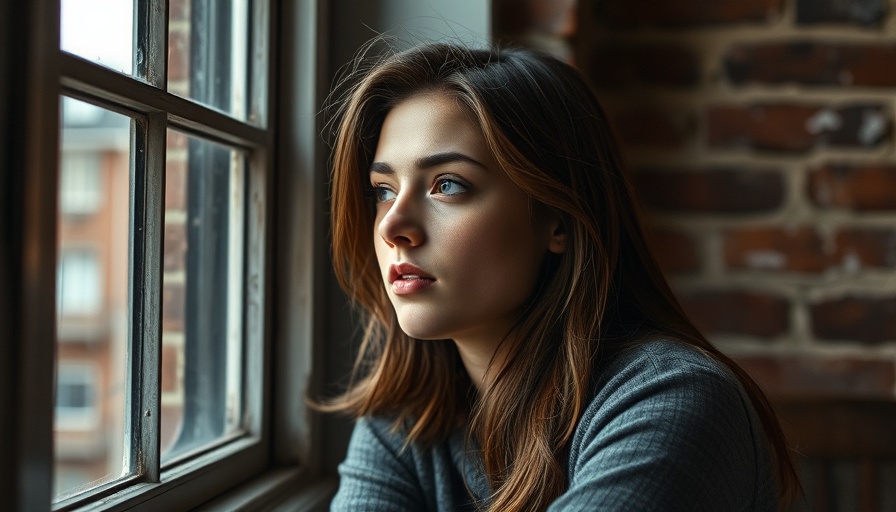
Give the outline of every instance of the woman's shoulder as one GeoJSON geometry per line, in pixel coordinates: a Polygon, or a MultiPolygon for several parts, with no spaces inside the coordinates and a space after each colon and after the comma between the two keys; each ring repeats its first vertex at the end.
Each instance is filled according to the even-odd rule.
{"type": "Polygon", "coordinates": [[[593,396],[578,424],[570,448],[569,475],[572,488],[612,489],[615,496],[628,496],[628,504],[645,498],[649,503],[664,503],[671,510],[682,510],[693,504],[692,510],[765,510],[773,508],[775,497],[774,480],[759,421],[739,381],[728,367],[695,347],[677,341],[659,340],[644,342],[627,348],[599,364],[593,396]],[[652,496],[644,496],[644,489],[652,489],[652,496]]]}
{"type": "Polygon", "coordinates": [[[597,366],[595,373],[596,384],[592,398],[585,413],[585,418],[603,413],[611,413],[615,410],[635,407],[648,409],[666,415],[675,412],[674,418],[688,418],[681,411],[695,411],[702,419],[713,413],[721,414],[736,413],[745,420],[752,420],[754,415],[747,396],[735,374],[723,363],[694,346],[676,340],[658,339],[644,342],[627,347],[597,366]]]}
{"type": "Polygon", "coordinates": [[[615,392],[635,391],[639,385],[651,385],[658,381],[665,382],[675,381],[678,386],[697,390],[721,387],[740,394],[741,385],[734,373],[722,362],[695,346],[679,341],[667,339],[654,339],[630,345],[599,361],[595,368],[595,396],[615,392]]]}

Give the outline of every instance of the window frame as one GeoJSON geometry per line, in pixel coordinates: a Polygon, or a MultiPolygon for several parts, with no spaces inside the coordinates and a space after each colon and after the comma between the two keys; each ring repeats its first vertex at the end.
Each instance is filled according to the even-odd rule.
{"type": "MultiPolygon", "coordinates": [[[[268,78],[259,102],[246,108],[267,124],[263,129],[166,92],[167,1],[152,0],[146,12],[135,10],[135,17],[148,16],[149,22],[136,27],[148,34],[147,60],[158,64],[145,72],[147,80],[161,89],[59,50],[59,0],[16,1],[0,0],[0,8],[10,15],[0,22],[4,45],[0,54],[0,92],[8,105],[17,105],[0,122],[0,134],[9,135],[1,144],[3,165],[0,218],[6,224],[0,232],[10,244],[0,257],[4,325],[0,329],[0,377],[2,401],[11,405],[13,421],[0,423],[0,442],[12,454],[0,475],[0,489],[13,510],[44,509],[52,503],[54,389],[56,241],[59,172],[56,152],[45,149],[59,146],[59,104],[62,93],[135,118],[132,136],[134,154],[146,155],[145,178],[131,187],[132,210],[146,212],[143,218],[132,219],[131,229],[141,229],[145,243],[131,242],[131,251],[144,254],[148,265],[131,267],[130,275],[141,275],[131,293],[131,312],[144,320],[132,322],[133,335],[145,340],[142,350],[131,355],[131,372],[156,376],[141,380],[142,399],[131,404],[149,430],[159,431],[160,300],[162,265],[165,136],[167,127],[244,150],[250,155],[247,167],[249,198],[246,209],[247,237],[245,304],[251,304],[243,320],[248,343],[263,348],[245,352],[245,374],[258,376],[248,381],[250,400],[246,400],[249,434],[222,441],[220,445],[168,469],[159,469],[158,436],[141,436],[136,429],[127,441],[136,451],[137,476],[98,487],[89,501],[77,497],[54,504],[53,510],[149,510],[190,507],[218,498],[239,484],[254,481],[252,494],[272,495],[273,490],[295,486],[300,467],[296,451],[275,459],[273,446],[300,445],[290,431],[276,443],[272,431],[273,406],[270,387],[274,379],[272,319],[273,218],[275,202],[277,119],[271,107],[276,87],[277,12],[281,7],[276,0],[252,1],[254,29],[267,26],[262,41],[254,41],[251,59],[262,59],[268,78]],[[5,48],[22,48],[21,56],[5,48]],[[286,470],[268,471],[285,463],[286,470]]],[[[304,360],[309,358],[310,340],[290,341],[304,360]]],[[[316,2],[304,3],[295,10],[316,15],[316,2]]],[[[266,76],[250,72],[251,88],[263,84],[266,76]]],[[[302,418],[302,435],[308,435],[304,411],[296,411],[302,418]]],[[[301,395],[305,382],[289,378],[301,395]]],[[[309,286],[303,271],[301,286],[309,286]]]]}

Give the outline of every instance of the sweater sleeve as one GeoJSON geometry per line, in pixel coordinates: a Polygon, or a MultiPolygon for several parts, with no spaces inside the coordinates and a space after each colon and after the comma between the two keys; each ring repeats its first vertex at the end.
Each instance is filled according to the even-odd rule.
{"type": "Polygon", "coordinates": [[[595,510],[616,511],[717,511],[776,510],[776,492],[764,437],[748,399],[734,376],[725,368],[699,353],[687,351],[673,357],[646,349],[636,357],[622,358],[604,373],[608,377],[587,409],[578,427],[570,450],[569,487],[550,507],[551,511],[595,510]]]}
{"type": "Polygon", "coordinates": [[[391,435],[386,421],[380,419],[360,418],[356,424],[349,444],[347,457],[339,467],[340,483],[338,491],[331,503],[331,511],[367,512],[418,511],[426,509],[425,501],[415,473],[414,462],[410,459],[409,450],[402,450],[400,436],[391,435]]]}

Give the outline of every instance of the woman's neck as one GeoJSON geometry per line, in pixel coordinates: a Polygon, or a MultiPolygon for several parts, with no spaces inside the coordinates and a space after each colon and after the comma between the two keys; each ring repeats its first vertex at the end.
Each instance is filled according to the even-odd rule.
{"type": "Polygon", "coordinates": [[[502,337],[494,337],[487,341],[482,340],[460,339],[454,339],[462,362],[472,382],[480,394],[492,384],[495,375],[503,368],[507,355],[508,347],[512,345],[509,339],[502,337]]]}

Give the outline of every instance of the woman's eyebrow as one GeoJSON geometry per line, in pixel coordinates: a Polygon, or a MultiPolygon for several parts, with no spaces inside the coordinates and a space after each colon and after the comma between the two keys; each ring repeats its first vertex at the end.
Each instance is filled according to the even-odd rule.
{"type": "MultiPolygon", "coordinates": [[[[458,162],[468,162],[483,168],[486,168],[481,162],[471,157],[459,152],[449,151],[434,154],[419,158],[415,162],[415,167],[422,170],[449,163],[458,162]]],[[[389,175],[395,174],[395,170],[388,164],[383,162],[373,162],[370,166],[369,173],[389,175]]]]}
{"type": "Polygon", "coordinates": [[[388,164],[381,162],[373,162],[370,166],[369,173],[374,174],[392,175],[396,173],[393,168],[388,164]]]}
{"type": "Polygon", "coordinates": [[[457,162],[467,162],[477,165],[481,167],[485,167],[482,163],[464,154],[457,152],[450,151],[438,153],[417,159],[415,163],[418,169],[425,169],[448,163],[457,162]]]}

